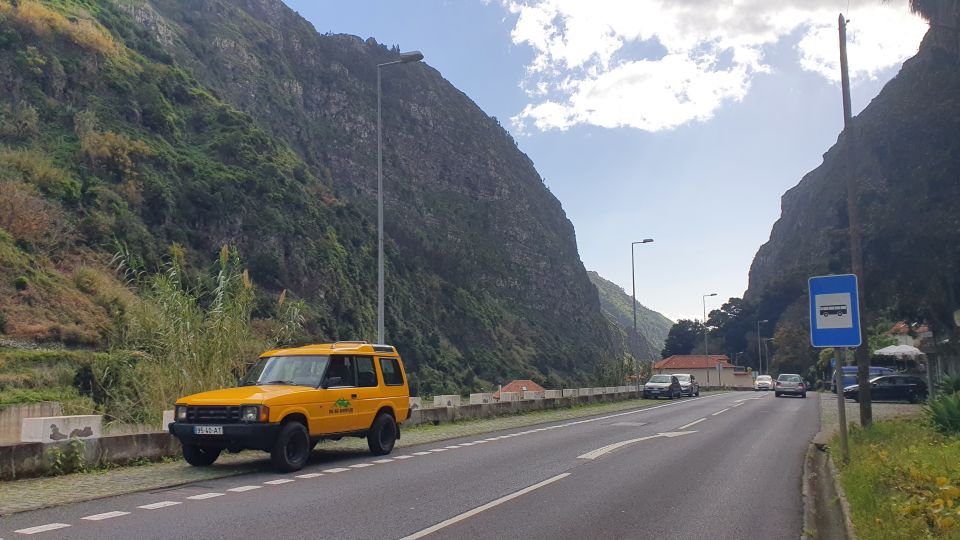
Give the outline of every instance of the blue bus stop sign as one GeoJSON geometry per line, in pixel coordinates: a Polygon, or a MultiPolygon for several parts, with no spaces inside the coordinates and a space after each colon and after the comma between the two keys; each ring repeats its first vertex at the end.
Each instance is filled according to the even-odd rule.
{"type": "Polygon", "coordinates": [[[808,281],[810,304],[810,318],[811,342],[813,347],[858,347],[861,343],[860,323],[856,276],[852,274],[811,277],[808,281]]]}

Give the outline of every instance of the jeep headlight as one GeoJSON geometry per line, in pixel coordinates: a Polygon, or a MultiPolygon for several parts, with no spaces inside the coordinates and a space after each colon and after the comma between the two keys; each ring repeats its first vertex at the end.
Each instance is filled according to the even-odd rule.
{"type": "Polygon", "coordinates": [[[183,405],[176,405],[175,408],[175,421],[180,422],[185,422],[187,419],[187,406],[183,405]]]}
{"type": "Polygon", "coordinates": [[[269,415],[267,406],[253,405],[246,405],[241,407],[240,421],[245,422],[266,422],[269,415]]]}

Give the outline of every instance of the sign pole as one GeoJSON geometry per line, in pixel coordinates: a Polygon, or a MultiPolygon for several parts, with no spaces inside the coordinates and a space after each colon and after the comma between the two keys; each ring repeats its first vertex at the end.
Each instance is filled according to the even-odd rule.
{"type": "Polygon", "coordinates": [[[845,399],[843,391],[843,386],[842,367],[845,363],[846,349],[834,349],[835,359],[835,386],[837,390],[838,411],[839,429],[842,459],[844,463],[848,463],[850,458],[849,455],[847,424],[845,410],[845,399]]]}

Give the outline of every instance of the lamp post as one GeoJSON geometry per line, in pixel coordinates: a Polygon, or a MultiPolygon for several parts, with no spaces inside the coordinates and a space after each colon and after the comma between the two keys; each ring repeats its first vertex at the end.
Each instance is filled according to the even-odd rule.
{"type": "MultiPolygon", "coordinates": [[[[704,337],[705,347],[704,351],[706,360],[706,365],[710,366],[709,365],[708,338],[708,333],[706,321],[706,315],[705,298],[715,296],[718,294],[716,293],[710,293],[702,295],[703,309],[703,317],[704,337]]],[[[709,369],[707,372],[708,380],[707,382],[709,383],[709,369]]]]}
{"type": "Polygon", "coordinates": [[[764,355],[766,359],[767,365],[767,371],[769,371],[769,365],[771,360],[770,358],[768,346],[767,344],[776,338],[771,337],[769,338],[763,338],[764,350],[764,355]]]}
{"type": "MultiPolygon", "coordinates": [[[[633,337],[635,346],[638,346],[637,315],[636,289],[635,284],[635,267],[634,246],[638,244],[653,243],[653,239],[648,238],[641,241],[635,241],[631,243],[631,266],[632,288],[633,323],[633,337]]],[[[640,397],[639,359],[635,357],[634,366],[635,370],[638,400],[640,397]]]]}
{"type": "Polygon", "coordinates": [[[761,323],[765,323],[770,322],[767,320],[757,320],[757,329],[758,351],[758,365],[759,375],[763,373],[763,368],[762,339],[760,333],[760,327],[761,323]]]}
{"type": "Polygon", "coordinates": [[[377,172],[378,179],[377,186],[378,216],[378,285],[377,344],[384,344],[384,264],[383,241],[383,215],[382,140],[381,105],[381,68],[392,65],[419,61],[423,59],[423,54],[417,50],[404,53],[400,53],[400,59],[377,65],[377,172]]]}

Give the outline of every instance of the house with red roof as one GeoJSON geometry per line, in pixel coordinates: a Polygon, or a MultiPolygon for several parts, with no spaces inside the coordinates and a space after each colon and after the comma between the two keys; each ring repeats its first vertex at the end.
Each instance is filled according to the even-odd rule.
{"type": "Polygon", "coordinates": [[[545,392],[544,388],[531,380],[514,380],[507,384],[502,386],[501,389],[493,394],[493,400],[500,400],[500,392],[514,392],[518,394],[522,397],[524,392],[539,392],[542,396],[545,392]]]}
{"type": "Polygon", "coordinates": [[[683,373],[692,375],[698,382],[702,386],[744,387],[749,388],[753,385],[752,377],[744,370],[738,368],[730,363],[727,355],[673,355],[654,364],[652,373],[661,374],[672,374],[683,373]]]}

